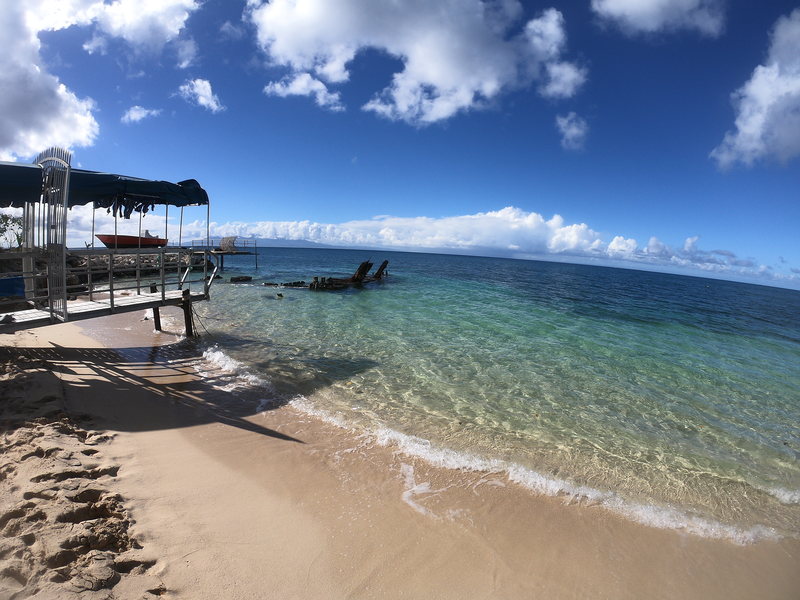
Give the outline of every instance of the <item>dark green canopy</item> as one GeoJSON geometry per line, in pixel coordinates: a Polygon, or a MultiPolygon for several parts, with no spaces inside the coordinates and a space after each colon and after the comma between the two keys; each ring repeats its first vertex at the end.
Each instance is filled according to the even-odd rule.
{"type": "Polygon", "coordinates": [[[0,208],[13,207],[23,207],[26,203],[37,202],[42,194],[43,181],[42,168],[37,164],[25,164],[0,162],[0,208]]]}
{"type": "MultiPolygon", "coordinates": [[[[69,207],[93,204],[95,208],[104,208],[128,219],[132,212],[146,212],[155,205],[188,206],[207,205],[209,201],[206,191],[193,178],[176,184],[77,169],[71,169],[68,202],[69,207]]],[[[0,162],[0,207],[23,207],[25,203],[38,201],[43,189],[43,171],[39,165],[0,162]]]]}

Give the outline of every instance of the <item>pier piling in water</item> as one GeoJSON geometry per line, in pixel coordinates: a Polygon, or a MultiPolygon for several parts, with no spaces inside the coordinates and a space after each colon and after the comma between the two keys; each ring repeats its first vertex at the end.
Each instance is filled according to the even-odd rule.
{"type": "MultiPolygon", "coordinates": [[[[157,307],[153,307],[154,325],[156,331],[162,331],[161,325],[160,312],[160,308],[156,306],[157,307]]],[[[156,284],[152,283],[150,286],[150,293],[157,293],[158,289],[156,284]]]]}
{"type": "Polygon", "coordinates": [[[190,290],[187,289],[183,291],[183,298],[181,304],[184,312],[185,332],[186,337],[193,337],[194,335],[192,320],[192,305],[190,293],[190,290]]]}

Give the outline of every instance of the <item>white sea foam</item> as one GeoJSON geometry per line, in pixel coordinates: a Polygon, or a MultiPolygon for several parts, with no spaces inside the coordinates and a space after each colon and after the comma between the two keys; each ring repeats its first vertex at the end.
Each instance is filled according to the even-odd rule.
{"type": "Polygon", "coordinates": [[[511,481],[540,494],[551,496],[562,496],[568,498],[570,502],[574,500],[590,503],[603,503],[609,498],[610,494],[584,486],[576,486],[564,480],[548,477],[536,472],[513,463],[507,463],[505,469],[511,481]]]}
{"type": "Polygon", "coordinates": [[[800,490],[788,490],[784,488],[765,488],[760,488],[774,497],[780,502],[787,505],[794,504],[800,504],[800,490]]]}
{"type": "Polygon", "coordinates": [[[294,407],[302,412],[320,419],[337,427],[345,429],[352,429],[346,419],[340,414],[333,414],[323,409],[317,407],[304,396],[297,396],[289,403],[294,407]]]}
{"type": "Polygon", "coordinates": [[[209,381],[212,386],[223,391],[232,392],[242,389],[258,390],[268,397],[262,398],[255,412],[261,412],[271,403],[278,399],[276,391],[269,380],[250,371],[246,365],[234,359],[216,347],[204,350],[203,357],[206,362],[196,367],[198,374],[209,381]],[[218,376],[220,371],[229,375],[222,377],[218,376]]]}
{"type": "Polygon", "coordinates": [[[428,440],[406,434],[387,428],[382,427],[370,433],[375,437],[376,444],[383,446],[395,445],[402,452],[407,455],[422,458],[427,462],[435,466],[448,469],[469,471],[498,473],[506,470],[504,462],[494,459],[487,459],[470,453],[454,451],[449,449],[437,447],[428,440]]]}
{"type": "Polygon", "coordinates": [[[415,478],[414,469],[412,465],[401,463],[401,474],[404,476],[405,490],[402,495],[403,500],[416,511],[424,515],[429,515],[429,511],[414,500],[414,496],[419,495],[432,493],[429,482],[417,483],[415,478]]]}
{"type": "Polygon", "coordinates": [[[674,529],[707,538],[726,539],[740,545],[747,545],[763,540],[777,541],[782,537],[774,529],[760,525],[755,526],[745,529],[720,523],[712,519],[688,514],[681,510],[670,507],[649,506],[627,502],[616,496],[603,503],[605,507],[633,521],[649,526],[664,529],[674,529]]]}
{"type": "MultiPolygon", "coordinates": [[[[611,511],[640,524],[661,529],[672,529],[706,538],[726,539],[740,545],[747,545],[762,540],[778,540],[782,538],[774,529],[758,525],[746,529],[722,523],[669,506],[646,505],[629,501],[612,492],[607,492],[584,486],[578,486],[564,480],[546,476],[518,464],[497,459],[488,459],[474,454],[438,447],[428,440],[383,427],[368,432],[378,446],[393,446],[404,455],[424,460],[433,466],[446,469],[497,474],[505,474],[510,481],[537,494],[563,498],[566,504],[578,503],[590,506],[596,506],[611,511]]],[[[421,514],[430,514],[414,497],[434,493],[427,482],[417,483],[412,466],[401,462],[401,473],[404,479],[405,489],[402,499],[421,514]]],[[[293,406],[302,411],[341,428],[353,429],[342,414],[332,415],[302,396],[290,402],[293,406]]],[[[783,490],[770,490],[780,500],[780,493],[785,492],[786,503],[798,501],[798,493],[783,490]]]]}

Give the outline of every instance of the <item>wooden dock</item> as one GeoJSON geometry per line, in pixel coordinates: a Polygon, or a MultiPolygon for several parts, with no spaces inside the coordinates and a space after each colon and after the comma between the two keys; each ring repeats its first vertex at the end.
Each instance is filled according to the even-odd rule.
{"type": "MultiPolygon", "coordinates": [[[[69,322],[111,315],[153,309],[168,306],[184,306],[185,298],[182,290],[172,290],[164,293],[130,293],[115,294],[114,297],[96,298],[102,294],[94,294],[95,299],[91,300],[80,297],[76,301],[68,301],[69,322]]],[[[0,319],[0,333],[11,333],[19,330],[54,324],[51,313],[48,309],[36,309],[32,308],[4,313],[0,319]]],[[[190,303],[207,299],[204,293],[187,294],[190,303]]]]}
{"type": "Polygon", "coordinates": [[[258,269],[258,249],[255,239],[240,239],[236,236],[229,236],[217,239],[211,238],[207,244],[205,240],[193,240],[191,247],[197,252],[202,252],[207,251],[219,259],[219,270],[224,272],[224,264],[225,256],[248,255],[255,255],[255,268],[258,269]]]}
{"type": "Polygon", "coordinates": [[[24,329],[123,313],[152,309],[156,330],[160,330],[160,307],[179,306],[184,310],[187,337],[194,334],[191,305],[195,302],[209,299],[209,290],[218,270],[209,251],[201,252],[204,256],[201,261],[195,251],[173,248],[159,248],[150,250],[78,249],[69,252],[67,273],[71,284],[62,289],[62,298],[56,298],[49,289],[49,269],[43,264],[44,258],[34,253],[0,253],[0,258],[5,264],[1,278],[6,282],[14,280],[26,289],[0,299],[0,333],[9,333],[24,329]],[[26,256],[30,258],[27,269],[18,267],[26,256]]]}
{"type": "Polygon", "coordinates": [[[159,307],[181,304],[186,320],[186,336],[192,336],[192,302],[209,299],[209,288],[218,270],[218,264],[210,250],[210,208],[208,194],[195,179],[188,179],[174,183],[71,168],[72,154],[64,148],[52,147],[40,153],[32,165],[0,162],[0,207],[22,209],[22,215],[14,225],[17,245],[13,250],[0,252],[0,332],[153,308],[156,329],[160,328],[159,307]],[[76,250],[68,248],[67,215],[69,208],[88,205],[114,215],[114,233],[96,233],[93,211],[92,236],[114,247],[105,249],[90,247],[76,250]],[[203,248],[162,247],[168,239],[169,207],[180,208],[179,242],[186,207],[202,207],[206,213],[206,240],[203,248]],[[158,236],[159,243],[149,246],[155,238],[142,231],[142,217],[157,205],[164,207],[164,236],[158,236]],[[138,234],[119,232],[119,219],[128,220],[138,213],[138,234]],[[119,244],[124,235],[136,241],[134,245],[119,244]],[[192,293],[192,283],[202,286],[202,294],[192,293]],[[209,266],[215,267],[209,276],[209,266]]]}

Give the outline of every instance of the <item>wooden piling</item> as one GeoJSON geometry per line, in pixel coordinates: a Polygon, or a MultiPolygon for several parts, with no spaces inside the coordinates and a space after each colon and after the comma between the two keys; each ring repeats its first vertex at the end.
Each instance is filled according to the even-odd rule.
{"type": "Polygon", "coordinates": [[[388,260],[384,260],[383,262],[378,269],[373,275],[372,278],[376,280],[380,280],[384,273],[384,272],[388,265],[388,260]]]}
{"type": "MultiPolygon", "coordinates": [[[[156,331],[162,331],[161,324],[160,314],[160,310],[157,306],[153,307],[154,325],[156,331]]],[[[154,282],[150,286],[150,293],[157,293],[157,286],[154,282]]]]}
{"type": "Polygon", "coordinates": [[[186,289],[181,293],[183,298],[181,303],[184,312],[185,332],[186,337],[193,337],[194,335],[192,320],[192,303],[190,297],[190,290],[186,289]]]}

